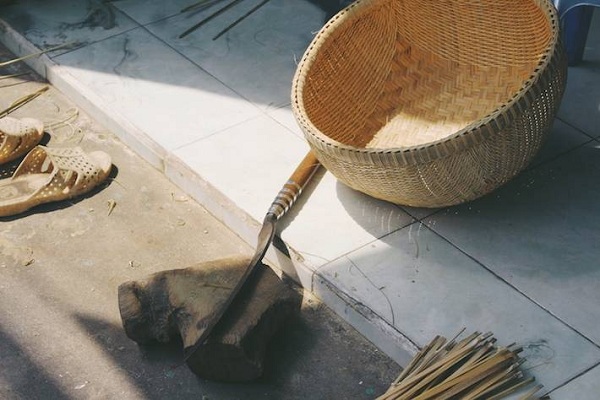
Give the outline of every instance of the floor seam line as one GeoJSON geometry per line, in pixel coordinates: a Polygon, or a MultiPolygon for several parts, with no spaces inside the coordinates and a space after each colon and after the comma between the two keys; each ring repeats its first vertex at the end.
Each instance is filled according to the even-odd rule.
{"type": "MultiPolygon", "coordinates": [[[[256,108],[260,110],[260,108],[256,104],[233,88],[228,85],[220,79],[212,74],[200,65],[190,58],[181,52],[172,45],[160,37],[155,34],[145,25],[141,25],[142,30],[143,29],[153,37],[156,39],[186,60],[191,63],[202,71],[234,93],[242,99],[246,101],[250,104],[256,108]]],[[[172,16],[168,18],[173,18],[172,16]]],[[[152,24],[147,24],[148,25],[152,24]]]]}
{"type": "Polygon", "coordinates": [[[594,364],[588,368],[562,383],[557,386],[549,391],[548,392],[547,394],[550,394],[557,390],[558,390],[563,387],[564,387],[572,382],[585,375],[594,369],[600,366],[600,361],[594,364]]]}
{"type": "Polygon", "coordinates": [[[494,271],[489,267],[475,257],[465,251],[455,244],[432,227],[428,226],[426,227],[431,230],[438,236],[464,255],[476,263],[503,283],[505,284],[545,312],[583,338],[598,349],[600,349],[600,345],[595,342],[570,324],[565,321],[550,310],[538,302],[494,271]]]}

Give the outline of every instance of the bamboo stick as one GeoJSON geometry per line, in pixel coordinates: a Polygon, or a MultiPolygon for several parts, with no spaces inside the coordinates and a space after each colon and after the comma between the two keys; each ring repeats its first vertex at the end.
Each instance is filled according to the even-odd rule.
{"type": "Polygon", "coordinates": [[[440,339],[443,341],[446,340],[440,336],[436,336],[433,340],[420,351],[417,354],[411,361],[407,367],[403,370],[396,380],[392,381],[392,385],[396,385],[407,376],[411,374],[417,370],[417,368],[425,363],[424,359],[431,350],[437,344],[440,339]]]}
{"type": "Polygon", "coordinates": [[[182,38],[188,35],[224,12],[241,2],[243,0],[234,0],[229,3],[205,18],[181,34],[180,33],[179,38],[182,38]]]}
{"type": "Polygon", "coordinates": [[[220,0],[201,0],[185,7],[180,10],[180,13],[184,13],[193,9],[197,7],[201,7],[206,5],[206,3],[214,3],[217,1],[222,1],[220,0]]]}
{"type": "Polygon", "coordinates": [[[61,49],[66,47],[78,43],[76,42],[70,42],[72,43],[68,43],[56,46],[37,52],[33,53],[17,58],[2,62],[0,62],[0,67],[4,67],[27,59],[39,56],[46,53],[61,49]]]}
{"type": "Polygon", "coordinates": [[[518,371],[514,371],[504,374],[497,374],[481,382],[470,391],[462,400],[475,400],[486,394],[491,392],[499,388],[510,381],[517,380],[522,378],[522,372],[518,371]]]}
{"type": "MultiPolygon", "coordinates": [[[[517,355],[524,349],[513,343],[505,347],[498,347],[491,332],[484,333],[476,332],[460,340],[458,338],[464,329],[450,341],[441,336],[436,336],[432,341],[416,354],[408,365],[392,383],[387,392],[380,396],[377,400],[448,400],[460,397],[463,400],[496,400],[501,399],[532,383],[534,378],[525,379],[521,366],[526,361],[517,355]]],[[[529,400],[539,399],[535,394],[543,387],[539,385],[528,391],[522,398],[529,400]]]]}
{"type": "Polygon", "coordinates": [[[238,24],[262,7],[271,0],[263,0],[262,2],[258,4],[247,12],[232,23],[229,25],[215,36],[212,39],[213,41],[217,39],[223,35],[238,24]]]}
{"type": "Polygon", "coordinates": [[[0,112],[0,118],[4,117],[19,108],[30,102],[48,90],[50,86],[45,86],[35,92],[20,98],[14,102],[7,108],[1,111],[0,112]]]}
{"type": "Polygon", "coordinates": [[[2,80],[19,77],[22,76],[28,75],[31,73],[29,72],[21,72],[23,73],[18,73],[7,75],[0,76],[0,80],[2,80]]]}
{"type": "Polygon", "coordinates": [[[423,382],[428,382],[436,376],[432,372],[439,373],[446,370],[455,363],[466,357],[478,342],[472,342],[471,344],[464,347],[458,352],[446,360],[442,360],[432,365],[416,375],[409,377],[398,386],[399,389],[394,388],[394,391],[400,392],[404,388],[413,384],[419,382],[406,393],[412,395],[413,393],[423,386],[423,382]]]}
{"type": "MultiPolygon", "coordinates": [[[[521,397],[520,396],[520,400],[528,400],[532,399],[535,394],[542,389],[543,386],[541,385],[536,385],[535,387],[530,390],[521,397]]],[[[538,398],[537,396],[534,398],[538,398]]]]}
{"type": "Polygon", "coordinates": [[[483,363],[469,370],[463,374],[450,380],[446,381],[442,384],[437,386],[433,389],[422,395],[415,398],[415,400],[426,400],[433,399],[456,384],[475,381],[492,373],[501,367],[504,367],[506,362],[513,360],[513,355],[508,352],[497,355],[487,360],[483,363]]]}

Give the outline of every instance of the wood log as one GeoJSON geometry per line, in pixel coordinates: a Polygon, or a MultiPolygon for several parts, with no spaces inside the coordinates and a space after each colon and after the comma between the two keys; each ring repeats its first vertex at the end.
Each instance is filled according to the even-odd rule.
{"type": "MultiPolygon", "coordinates": [[[[142,281],[130,281],[118,286],[119,307],[124,328],[128,337],[142,345],[160,342],[168,342],[177,337],[181,338],[185,352],[194,346],[204,327],[220,304],[225,301],[249,262],[249,258],[237,257],[202,263],[188,268],[164,271],[154,274],[142,281]]],[[[240,292],[223,317],[217,324],[204,344],[200,345],[186,360],[187,364],[195,374],[205,379],[224,381],[249,381],[262,376],[265,352],[269,341],[286,320],[300,310],[301,295],[280,280],[272,270],[263,264],[259,267],[240,292]]]]}

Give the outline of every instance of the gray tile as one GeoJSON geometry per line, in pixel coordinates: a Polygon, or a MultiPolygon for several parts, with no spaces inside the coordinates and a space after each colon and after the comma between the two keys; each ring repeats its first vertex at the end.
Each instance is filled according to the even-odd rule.
{"type": "Polygon", "coordinates": [[[60,56],[56,60],[61,64],[61,71],[74,77],[82,84],[80,88],[100,97],[107,107],[111,108],[113,115],[120,115],[165,149],[170,150],[239,123],[260,114],[260,110],[174,51],[142,28],[138,28],[60,56]]]}
{"type": "Polygon", "coordinates": [[[469,333],[476,330],[493,332],[501,345],[516,342],[524,347],[524,355],[528,360],[525,368],[534,367],[532,371],[538,380],[548,388],[553,388],[584,371],[600,359],[600,349],[492,274],[423,225],[416,223],[355,251],[321,268],[318,273],[358,303],[370,308],[418,345],[423,346],[438,334],[451,337],[465,326],[469,333]]]}
{"type": "Polygon", "coordinates": [[[371,310],[361,303],[341,292],[326,279],[319,275],[315,274],[313,280],[312,291],[318,298],[330,307],[339,315],[370,341],[394,360],[401,366],[406,366],[417,353],[419,348],[395,328],[384,321],[371,310]]]}
{"type": "Polygon", "coordinates": [[[263,114],[206,138],[186,145],[176,150],[173,154],[181,160],[241,209],[258,221],[262,220],[269,207],[279,191],[308,150],[308,145],[269,117],[263,114]]]}
{"type": "MultiPolygon", "coordinates": [[[[261,221],[276,195],[308,150],[306,143],[265,114],[178,149],[173,154],[207,181],[217,190],[256,220],[261,221]]],[[[312,269],[413,222],[412,218],[395,205],[375,199],[352,190],[338,182],[332,175],[322,170],[306,189],[290,213],[278,223],[282,239],[292,247],[312,269]]]]}
{"type": "Polygon", "coordinates": [[[275,120],[284,126],[299,137],[304,139],[304,135],[297,122],[293,113],[291,109],[291,105],[287,103],[287,105],[268,111],[268,115],[275,120]]]}
{"type": "Polygon", "coordinates": [[[600,10],[597,10],[594,15],[588,38],[583,60],[580,65],[573,67],[569,67],[566,91],[558,114],[561,119],[581,129],[587,134],[594,137],[600,137],[600,85],[598,84],[600,81],[600,10]]]}
{"type": "Polygon", "coordinates": [[[549,132],[545,142],[538,153],[531,162],[530,167],[534,167],[540,164],[570,151],[592,140],[590,137],[560,120],[556,119],[551,130],[549,132]]]}
{"type": "MultiPolygon", "coordinates": [[[[136,27],[137,24],[121,12],[113,7],[111,3],[91,0],[20,0],[8,6],[0,6],[0,17],[39,48],[46,48],[67,43],[78,42],[85,43],[100,40],[136,27]]],[[[49,55],[53,56],[62,52],[58,51],[49,55]]]]}
{"type": "Polygon", "coordinates": [[[600,232],[600,204],[596,200],[600,194],[600,144],[594,142],[529,171],[494,193],[476,201],[444,210],[427,219],[427,224],[444,237],[555,315],[595,342],[600,344],[600,326],[597,322],[600,317],[600,260],[600,248],[597,243],[600,232]]]}
{"type": "Polygon", "coordinates": [[[286,221],[285,229],[282,233],[282,238],[301,254],[307,263],[316,268],[364,245],[384,236],[413,222],[413,218],[396,205],[376,199],[354,190],[341,183],[331,173],[325,173],[305,194],[299,211],[291,215],[291,223],[286,221]]]}
{"type": "Polygon", "coordinates": [[[438,208],[427,208],[417,207],[401,206],[402,209],[407,213],[419,220],[421,220],[440,211],[442,209],[438,208]]]}
{"type": "MultiPolygon", "coordinates": [[[[183,8],[197,2],[196,0],[120,0],[113,3],[114,6],[122,11],[138,23],[143,25],[170,17],[180,13],[183,8]]],[[[188,14],[193,15],[194,13],[190,11],[188,14]]]]}
{"type": "Polygon", "coordinates": [[[590,62],[569,69],[569,76],[566,91],[557,116],[564,121],[582,130],[588,135],[594,137],[600,137],[600,85],[597,84],[600,80],[600,58],[593,64],[590,62]]]}
{"type": "Polygon", "coordinates": [[[146,26],[149,30],[217,78],[248,99],[266,108],[284,105],[290,102],[291,84],[297,61],[301,58],[313,35],[322,25],[324,14],[317,6],[306,1],[272,1],[217,40],[211,40],[220,31],[260,1],[250,0],[231,9],[193,33],[181,39],[178,36],[211,12],[211,10],[192,15],[184,14],[146,26]]]}
{"type": "Polygon", "coordinates": [[[583,58],[583,62],[586,62],[588,60],[596,60],[600,59],[600,8],[595,7],[593,13],[591,24],[588,34],[588,38],[585,46],[583,58]]]}
{"type": "Polygon", "coordinates": [[[597,400],[600,392],[600,367],[598,366],[570,382],[566,385],[551,393],[551,398],[554,400],[571,400],[575,399],[580,400],[597,400]]]}

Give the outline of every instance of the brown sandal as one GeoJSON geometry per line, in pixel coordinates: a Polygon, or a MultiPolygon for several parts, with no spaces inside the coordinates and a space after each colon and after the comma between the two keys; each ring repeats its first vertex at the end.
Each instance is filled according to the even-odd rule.
{"type": "Polygon", "coordinates": [[[40,204],[68,199],[88,192],[106,179],[112,166],[110,156],[101,151],[86,153],[79,147],[71,148],[49,148],[42,146],[36,146],[23,160],[11,178],[0,180],[0,216],[6,216],[18,214],[40,204]]]}
{"type": "Polygon", "coordinates": [[[43,134],[43,124],[41,121],[31,118],[18,119],[11,117],[0,118],[0,164],[14,160],[25,154],[38,144],[42,138],[43,134]]]}

